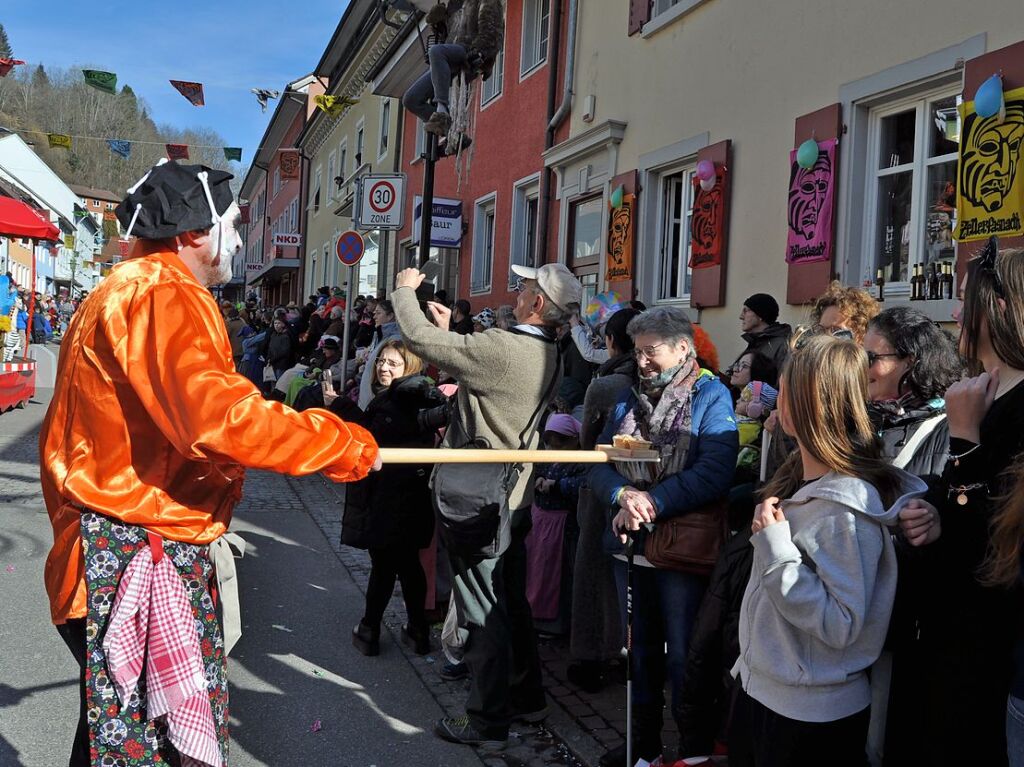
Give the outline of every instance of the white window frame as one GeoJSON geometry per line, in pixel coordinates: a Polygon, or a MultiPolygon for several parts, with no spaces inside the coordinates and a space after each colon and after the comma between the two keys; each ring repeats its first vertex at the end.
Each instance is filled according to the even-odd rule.
{"type": "MultiPolygon", "coordinates": [[[[515,181],[512,192],[512,214],[510,230],[508,286],[512,290],[517,283],[518,277],[512,273],[511,266],[516,265],[529,265],[529,256],[532,250],[535,256],[540,256],[539,250],[542,245],[535,240],[532,244],[527,241],[530,229],[529,218],[529,202],[537,201],[537,213],[539,219],[540,205],[540,173],[515,181]]],[[[538,233],[534,230],[535,239],[538,233]]]]}
{"type": "Polygon", "coordinates": [[[480,107],[482,110],[502,96],[504,77],[504,57],[505,41],[504,36],[502,36],[501,48],[496,57],[490,78],[481,82],[480,93],[480,107]]]}
{"type": "Polygon", "coordinates": [[[418,162],[426,152],[427,142],[425,128],[424,130],[425,123],[421,120],[417,118],[415,121],[416,128],[415,147],[415,156],[410,162],[418,162]]]}
{"type": "Polygon", "coordinates": [[[547,63],[550,44],[550,8],[551,0],[524,0],[522,15],[523,19],[521,37],[520,82],[541,68],[547,63]]]}
{"type": "Polygon", "coordinates": [[[327,173],[327,202],[329,203],[334,200],[336,186],[334,182],[335,175],[335,168],[337,159],[335,151],[331,151],[328,156],[327,173]]]}
{"type": "Polygon", "coordinates": [[[687,161],[664,169],[658,172],[656,186],[657,201],[655,227],[655,251],[657,255],[655,262],[654,304],[689,304],[691,294],[686,289],[687,275],[692,279],[692,271],[689,266],[690,221],[692,216],[693,194],[693,178],[695,171],[695,162],[687,161]],[[673,177],[680,175],[683,197],[681,207],[680,242],[672,258],[682,259],[681,267],[676,282],[677,296],[666,295],[670,277],[666,270],[669,256],[664,252],[667,246],[666,239],[669,235],[668,228],[667,185],[671,181],[675,184],[673,177]]]}
{"type": "Polygon", "coordinates": [[[497,225],[496,211],[497,207],[497,193],[493,192],[476,200],[474,204],[473,246],[471,262],[470,287],[470,295],[479,295],[491,293],[493,281],[494,249],[496,241],[497,225]],[[493,221],[488,238],[488,218],[493,221]],[[481,269],[485,270],[483,275],[478,275],[481,269]]]}
{"type": "Polygon", "coordinates": [[[670,24],[686,15],[708,0],[653,0],[651,11],[651,18],[644,25],[641,31],[642,38],[647,38],[670,24]]]}
{"type": "Polygon", "coordinates": [[[961,89],[959,85],[933,85],[894,97],[872,107],[868,113],[866,160],[868,164],[864,171],[863,240],[859,269],[848,276],[847,282],[873,282],[879,265],[878,220],[878,191],[882,178],[910,171],[912,174],[912,184],[909,229],[908,280],[887,280],[885,292],[893,298],[910,296],[910,278],[915,265],[924,263],[923,246],[927,216],[927,176],[929,167],[958,161],[957,152],[931,158],[927,157],[931,125],[930,105],[936,101],[958,95],[961,89]],[[910,162],[880,169],[880,159],[883,119],[915,109],[914,156],[910,162]]]}
{"type": "Polygon", "coordinates": [[[386,97],[381,99],[380,120],[377,158],[378,162],[382,161],[388,154],[390,143],[390,127],[391,99],[386,97]]]}
{"type": "Polygon", "coordinates": [[[322,201],[317,201],[322,192],[322,167],[318,166],[315,172],[314,179],[314,184],[310,191],[310,207],[314,217],[318,215],[320,210],[323,206],[322,201]]]}
{"type": "Polygon", "coordinates": [[[280,191],[282,185],[281,180],[280,168],[275,166],[273,177],[273,198],[276,198],[280,191]]]}
{"type": "Polygon", "coordinates": [[[364,155],[365,149],[365,118],[361,118],[357,123],[356,127],[355,150],[355,168],[358,169],[361,165],[367,161],[364,155]]]}

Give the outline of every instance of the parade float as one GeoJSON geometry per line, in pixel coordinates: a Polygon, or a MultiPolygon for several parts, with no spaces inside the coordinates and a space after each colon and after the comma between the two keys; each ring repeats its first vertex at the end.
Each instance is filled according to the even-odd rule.
{"type": "MultiPolygon", "coordinates": [[[[40,240],[57,241],[61,237],[57,227],[43,218],[28,205],[12,198],[0,197],[0,237],[31,239],[36,246],[40,240]]],[[[7,361],[0,361],[0,414],[16,407],[23,407],[35,393],[36,368],[35,361],[27,356],[31,336],[26,333],[26,348],[22,350],[23,356],[7,361]]],[[[31,319],[34,309],[35,263],[33,257],[32,282],[30,287],[28,312],[31,319]]],[[[9,332],[16,332],[15,327],[9,332]]]]}

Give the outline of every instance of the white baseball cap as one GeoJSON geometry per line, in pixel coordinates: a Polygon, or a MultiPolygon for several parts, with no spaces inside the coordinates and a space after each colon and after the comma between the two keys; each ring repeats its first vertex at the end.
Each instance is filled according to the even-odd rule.
{"type": "Polygon", "coordinates": [[[564,264],[554,263],[535,268],[517,265],[512,265],[511,269],[513,273],[525,279],[535,280],[541,289],[551,300],[555,305],[564,310],[568,309],[568,305],[572,303],[581,304],[583,292],[582,285],[576,277],[564,264]]]}

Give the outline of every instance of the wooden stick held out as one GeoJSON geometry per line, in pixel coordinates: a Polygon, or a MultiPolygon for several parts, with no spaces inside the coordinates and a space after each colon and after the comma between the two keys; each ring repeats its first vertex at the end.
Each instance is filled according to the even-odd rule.
{"type": "Polygon", "coordinates": [[[380,448],[380,456],[383,464],[460,463],[576,463],[599,464],[624,461],[639,462],[658,462],[657,451],[647,450],[630,450],[599,445],[597,449],[592,451],[523,450],[501,449],[443,449],[421,448],[380,448]]]}

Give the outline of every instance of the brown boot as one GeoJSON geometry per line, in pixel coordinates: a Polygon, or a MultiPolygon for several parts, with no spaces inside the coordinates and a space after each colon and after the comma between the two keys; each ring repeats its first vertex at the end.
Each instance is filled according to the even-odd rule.
{"type": "Polygon", "coordinates": [[[425,131],[439,136],[443,136],[447,134],[450,128],[452,120],[449,114],[442,112],[434,112],[424,126],[425,131]]]}

